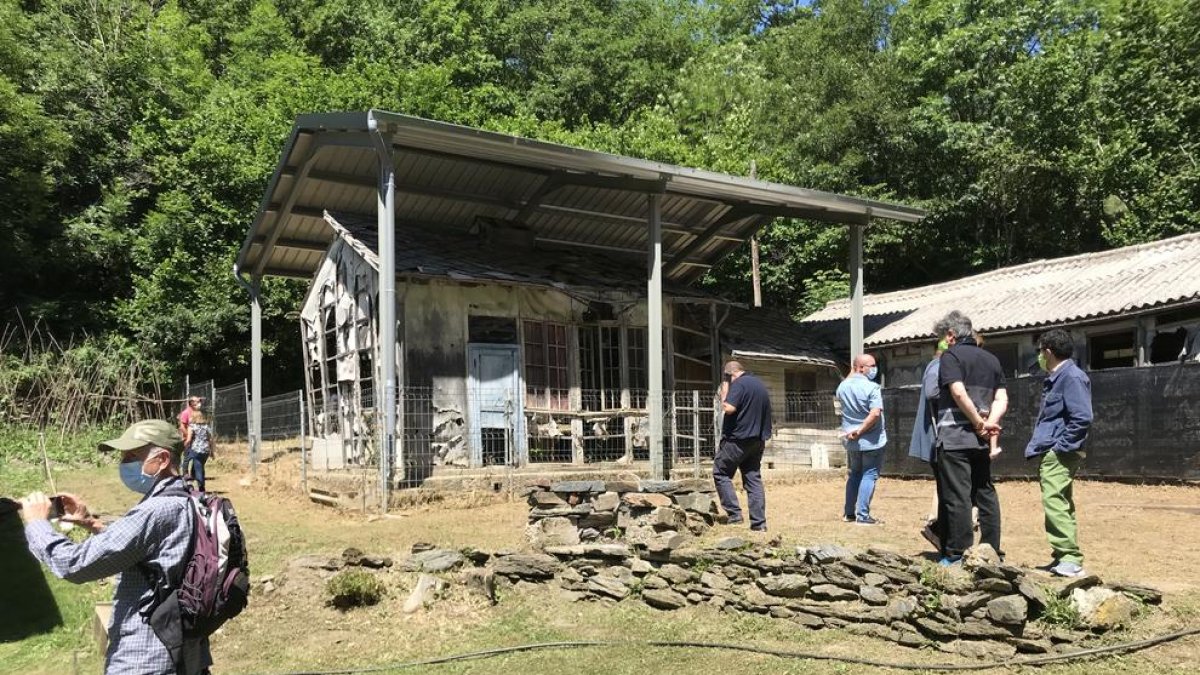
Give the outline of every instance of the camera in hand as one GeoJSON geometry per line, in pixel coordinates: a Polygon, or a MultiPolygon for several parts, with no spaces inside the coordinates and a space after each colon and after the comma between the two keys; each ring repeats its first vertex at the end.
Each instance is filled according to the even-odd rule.
{"type": "Polygon", "coordinates": [[[48,517],[50,519],[60,519],[65,514],[65,510],[62,496],[52,496],[50,499],[51,505],[48,517]]]}

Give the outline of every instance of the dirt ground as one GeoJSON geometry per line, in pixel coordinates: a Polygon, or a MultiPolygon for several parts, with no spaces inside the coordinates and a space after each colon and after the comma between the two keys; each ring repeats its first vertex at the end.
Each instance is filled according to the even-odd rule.
{"type": "MultiPolygon", "coordinates": [[[[378,606],[343,613],[324,605],[322,575],[287,563],[303,554],[339,555],[346,546],[403,559],[415,542],[427,542],[451,548],[516,549],[523,547],[526,504],[493,495],[463,495],[383,516],[336,510],[311,503],[289,486],[296,476],[289,458],[280,458],[249,485],[240,485],[241,469],[229,464],[211,465],[210,487],[233,498],[247,534],[254,580],[271,575],[278,590],[254,595],[250,608],[213,638],[215,673],[276,673],[371,666],[506,645],[569,639],[695,639],[919,663],[964,662],[961,658],[931,650],[911,650],[839,631],[804,631],[787,621],[722,614],[700,607],[665,614],[636,603],[567,603],[549,588],[508,589],[495,607],[458,589],[426,610],[409,616],[399,610],[416,576],[392,570],[382,574],[389,593],[378,606]]],[[[1076,489],[1086,567],[1108,581],[1129,580],[1154,586],[1166,592],[1164,606],[1137,625],[1132,634],[1138,637],[1200,625],[1200,540],[1194,534],[1200,521],[1200,488],[1181,486],[1140,486],[1081,481],[1076,489]]],[[[930,481],[887,479],[880,481],[873,509],[885,524],[869,528],[839,521],[844,479],[834,473],[768,481],[768,537],[781,537],[785,546],[830,542],[856,547],[878,544],[913,554],[930,549],[917,533],[934,489],[930,481]]],[[[787,661],[771,657],[700,650],[649,650],[630,647],[529,653],[424,669],[420,672],[490,673],[512,668],[530,673],[579,671],[635,673],[711,669],[713,659],[742,672],[873,672],[830,662],[787,661]]],[[[1004,523],[1003,546],[1010,562],[1022,565],[1043,564],[1048,557],[1036,484],[1027,481],[999,484],[1004,523]]],[[[1046,668],[1053,673],[1192,672],[1200,653],[1200,636],[1135,654],[1091,663],[1046,668]]],[[[98,507],[117,515],[133,501],[110,468],[60,476],[60,487],[85,495],[98,507]]],[[[739,526],[723,526],[709,536],[759,536],[739,526]]]]}

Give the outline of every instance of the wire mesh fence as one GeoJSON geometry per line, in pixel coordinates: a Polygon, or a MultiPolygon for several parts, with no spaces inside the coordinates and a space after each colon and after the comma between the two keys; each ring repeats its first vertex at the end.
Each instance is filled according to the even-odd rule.
{"type": "Polygon", "coordinates": [[[219,440],[230,441],[240,443],[249,437],[250,416],[247,384],[244,380],[231,385],[214,389],[209,403],[212,414],[214,436],[219,440]]]}
{"type": "MultiPolygon", "coordinates": [[[[646,391],[606,392],[596,390],[530,389],[467,387],[407,387],[397,393],[395,447],[388,463],[394,485],[417,485],[434,474],[470,470],[500,471],[524,469],[644,468],[651,460],[650,416],[646,391]]],[[[297,390],[263,398],[259,456],[246,456],[252,467],[256,462],[289,453],[302,453],[304,471],[379,471],[381,460],[379,431],[383,423],[374,388],[346,383],[325,391],[307,392],[297,390]]],[[[666,391],[662,411],[663,450],[670,468],[698,473],[707,471],[718,449],[723,415],[718,397],[711,390],[666,391]]],[[[814,445],[836,443],[837,415],[832,395],[791,395],[773,403],[776,435],[766,450],[772,465],[811,465],[814,445]]],[[[190,385],[187,393],[206,397],[212,413],[215,438],[238,447],[251,436],[250,404],[245,381],[218,388],[208,381],[190,385]]]]}

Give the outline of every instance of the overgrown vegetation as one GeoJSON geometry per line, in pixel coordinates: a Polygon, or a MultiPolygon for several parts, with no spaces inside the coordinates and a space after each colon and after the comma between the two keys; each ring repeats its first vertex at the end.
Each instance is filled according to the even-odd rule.
{"type": "Polygon", "coordinates": [[[1062,597],[1053,589],[1044,589],[1047,601],[1038,620],[1051,626],[1069,629],[1074,629],[1082,626],[1082,619],[1077,609],[1069,597],[1062,597]]]}
{"type": "Polygon", "coordinates": [[[358,569],[341,571],[328,580],[326,590],[329,596],[329,604],[340,609],[374,605],[378,603],[386,593],[386,589],[382,581],[370,572],[358,569]]]}
{"type": "MultiPolygon", "coordinates": [[[[56,336],[95,335],[93,347],[143,359],[152,373],[234,380],[245,377],[248,302],[229,269],[296,114],[373,107],[743,175],[754,159],[760,178],[925,206],[931,217],[921,224],[883,224],[867,229],[867,291],[881,291],[956,277],[1013,263],[1139,242],[1196,229],[1200,219],[1200,79],[1200,16],[1192,0],[721,0],[490,0],[406,2],[375,0],[169,0],[151,3],[122,0],[0,0],[0,201],[0,322],[14,308],[49,321],[56,336]]],[[[760,237],[765,302],[801,315],[846,290],[844,229],[806,221],[780,220],[760,237]]],[[[264,289],[265,378],[268,392],[299,385],[294,312],[302,284],[270,279],[264,289]]],[[[747,252],[743,250],[712,271],[706,283],[737,300],[749,296],[747,252]]]]}

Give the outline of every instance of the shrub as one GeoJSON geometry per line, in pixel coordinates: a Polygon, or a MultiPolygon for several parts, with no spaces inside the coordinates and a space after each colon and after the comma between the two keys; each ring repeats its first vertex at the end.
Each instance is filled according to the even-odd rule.
{"type": "Polygon", "coordinates": [[[386,592],[384,584],[371,573],[363,570],[343,570],[329,580],[326,586],[326,591],[330,595],[329,604],[340,609],[348,609],[354,607],[376,605],[386,592]]]}

